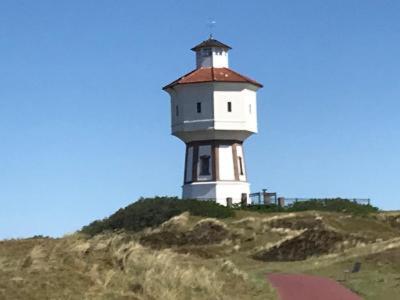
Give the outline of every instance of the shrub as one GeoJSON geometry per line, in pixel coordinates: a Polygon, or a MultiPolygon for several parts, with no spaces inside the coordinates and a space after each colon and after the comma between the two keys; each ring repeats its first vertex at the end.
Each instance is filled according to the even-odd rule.
{"type": "Polygon", "coordinates": [[[307,201],[302,201],[296,202],[291,205],[287,207],[287,211],[293,212],[300,211],[312,210],[323,211],[338,212],[358,214],[367,214],[373,212],[377,212],[379,209],[370,205],[364,205],[347,199],[335,198],[333,199],[314,199],[307,201]]]}
{"type": "Polygon", "coordinates": [[[117,230],[122,229],[135,232],[142,230],[147,227],[156,227],[173,217],[178,215],[186,211],[193,215],[198,216],[214,218],[226,218],[234,215],[234,211],[231,209],[211,201],[185,200],[178,199],[177,197],[157,197],[153,198],[141,198],[136,202],[120,209],[109,217],[102,220],[97,220],[82,228],[82,232],[91,235],[97,234],[107,230],[117,230]]]}
{"type": "Polygon", "coordinates": [[[313,199],[306,201],[299,201],[284,207],[280,207],[274,204],[268,205],[250,205],[242,209],[261,212],[261,213],[280,212],[296,212],[313,210],[318,211],[340,212],[364,215],[370,213],[377,212],[379,208],[369,205],[363,205],[347,199],[336,198],[332,199],[313,199]]]}

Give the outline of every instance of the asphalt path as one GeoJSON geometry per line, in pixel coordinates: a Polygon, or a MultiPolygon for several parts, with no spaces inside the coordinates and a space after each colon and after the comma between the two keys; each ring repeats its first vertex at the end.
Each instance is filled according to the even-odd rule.
{"type": "Polygon", "coordinates": [[[301,274],[287,274],[273,273],[267,275],[268,280],[272,283],[273,287],[277,290],[281,300],[363,300],[360,296],[351,291],[332,279],[316,276],[301,274]]]}

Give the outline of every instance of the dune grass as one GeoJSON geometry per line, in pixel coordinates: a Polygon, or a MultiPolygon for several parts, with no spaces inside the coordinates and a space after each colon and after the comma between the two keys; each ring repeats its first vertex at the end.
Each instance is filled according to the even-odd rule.
{"type": "Polygon", "coordinates": [[[344,279],[344,270],[351,268],[355,261],[362,261],[362,270],[343,283],[366,299],[395,299],[400,292],[400,229],[397,224],[400,214],[390,213],[362,215],[314,211],[284,213],[280,212],[266,214],[244,210],[236,210],[234,215],[218,219],[185,213],[177,214],[165,222],[136,231],[108,231],[95,235],[78,233],[58,239],[36,237],[31,239],[0,241],[0,299],[178,299],[276,299],[276,294],[266,280],[266,274],[271,272],[302,273],[326,276],[338,280],[344,279]],[[327,236],[326,246],[315,251],[313,244],[321,232],[335,233],[327,236]],[[255,260],[253,254],[272,251],[276,254],[266,256],[271,261],[255,260]],[[307,256],[290,256],[297,251],[290,250],[299,247],[307,252],[307,256]],[[274,255],[282,255],[279,262],[274,255]]]}

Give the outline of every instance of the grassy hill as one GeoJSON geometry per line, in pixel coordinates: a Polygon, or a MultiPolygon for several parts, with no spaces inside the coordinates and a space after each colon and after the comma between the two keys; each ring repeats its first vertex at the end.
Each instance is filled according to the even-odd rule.
{"type": "Polygon", "coordinates": [[[83,228],[81,232],[58,239],[38,237],[29,239],[0,241],[0,299],[194,299],[276,299],[275,292],[266,281],[265,274],[269,272],[294,272],[323,275],[341,281],[344,277],[344,270],[351,268],[355,261],[363,262],[361,272],[352,275],[344,284],[367,299],[395,299],[400,291],[400,212],[387,213],[370,211],[360,214],[356,213],[307,210],[298,212],[271,212],[256,208],[246,210],[225,208],[212,203],[187,202],[172,198],[144,199],[117,212],[108,218],[94,222],[83,228]]]}

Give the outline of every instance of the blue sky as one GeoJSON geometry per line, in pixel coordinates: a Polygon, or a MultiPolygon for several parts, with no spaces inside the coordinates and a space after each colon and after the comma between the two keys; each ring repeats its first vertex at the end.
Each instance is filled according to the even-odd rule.
{"type": "Polygon", "coordinates": [[[265,188],[288,197],[369,197],[381,209],[399,209],[400,132],[400,1],[337,0],[333,1],[122,1],[79,0],[57,1],[43,0],[33,1],[1,0],[0,5],[0,238],[23,237],[38,234],[57,236],[74,231],[95,219],[104,217],[142,196],[165,195],[180,195],[183,175],[184,144],[169,134],[169,97],[160,87],[194,68],[194,56],[190,48],[208,36],[207,19],[216,19],[215,37],[232,46],[230,67],[265,84],[258,94],[259,134],[252,136],[245,144],[247,166],[253,192],[265,188]]]}

